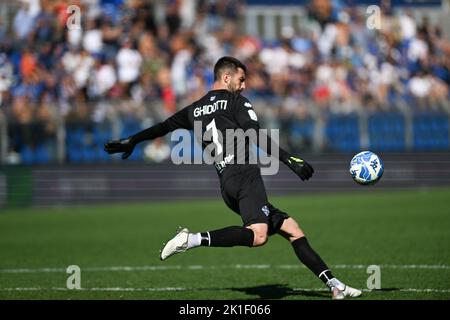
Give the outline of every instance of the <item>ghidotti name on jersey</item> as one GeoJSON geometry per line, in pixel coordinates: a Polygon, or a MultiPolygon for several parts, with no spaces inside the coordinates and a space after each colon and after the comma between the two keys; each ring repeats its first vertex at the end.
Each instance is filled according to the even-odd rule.
{"type": "Polygon", "coordinates": [[[201,107],[196,107],[193,111],[193,113],[194,117],[198,117],[211,114],[217,111],[218,110],[226,110],[228,101],[226,100],[218,100],[212,104],[200,106],[201,107]]]}

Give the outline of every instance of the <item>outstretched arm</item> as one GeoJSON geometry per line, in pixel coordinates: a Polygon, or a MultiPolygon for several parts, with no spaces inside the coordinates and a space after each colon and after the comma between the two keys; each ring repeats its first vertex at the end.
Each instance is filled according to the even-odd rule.
{"type": "Polygon", "coordinates": [[[109,154],[122,153],[122,159],[127,159],[132,153],[136,145],[141,142],[147,140],[151,140],[165,135],[171,131],[169,126],[166,121],[165,121],[142,131],[138,133],[127,138],[116,140],[112,140],[107,142],[104,146],[104,150],[109,154]]]}
{"type": "Polygon", "coordinates": [[[180,128],[190,129],[188,117],[188,106],[166,120],[151,127],[137,133],[127,138],[108,141],[104,146],[104,150],[109,154],[122,153],[122,159],[127,159],[132,153],[137,144],[143,141],[152,140],[165,135],[170,132],[180,128]]]}

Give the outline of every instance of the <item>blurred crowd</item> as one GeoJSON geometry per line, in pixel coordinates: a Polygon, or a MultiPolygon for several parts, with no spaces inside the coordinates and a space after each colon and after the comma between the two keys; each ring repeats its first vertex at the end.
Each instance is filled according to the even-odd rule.
{"type": "Polygon", "coordinates": [[[279,39],[267,39],[245,34],[243,17],[245,0],[167,0],[72,0],[69,4],[79,6],[81,28],[77,28],[76,12],[67,12],[68,0],[19,0],[21,4],[9,26],[0,20],[0,108],[10,121],[11,148],[17,151],[27,136],[54,135],[59,120],[82,121],[89,119],[98,123],[109,117],[136,117],[147,125],[166,117],[210,90],[213,80],[212,68],[217,59],[225,55],[232,55],[242,60],[248,67],[247,88],[244,94],[251,99],[262,99],[272,107],[268,112],[275,119],[301,119],[314,112],[353,112],[361,110],[389,110],[404,107],[416,110],[441,109],[449,110],[450,60],[450,45],[439,26],[431,24],[426,15],[416,20],[408,9],[394,11],[387,2],[382,2],[380,28],[368,29],[366,12],[346,5],[342,1],[314,0],[304,8],[305,16],[298,27],[284,26],[279,39]],[[17,139],[23,124],[39,123],[17,139]]]}

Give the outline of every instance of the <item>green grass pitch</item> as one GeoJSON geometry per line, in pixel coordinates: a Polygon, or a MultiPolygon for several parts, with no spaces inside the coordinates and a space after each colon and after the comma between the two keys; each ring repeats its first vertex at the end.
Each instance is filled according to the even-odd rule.
{"type": "MultiPolygon", "coordinates": [[[[221,199],[185,202],[103,205],[48,209],[44,208],[12,209],[0,211],[0,299],[330,299],[330,294],[316,277],[299,263],[287,241],[276,235],[270,238],[266,246],[258,248],[198,248],[175,256],[162,263],[159,259],[159,251],[163,242],[171,238],[179,225],[188,227],[193,231],[204,231],[242,223],[240,217],[229,210],[221,199]],[[81,290],[68,290],[66,267],[77,264],[81,270],[81,290]]],[[[325,194],[271,197],[271,203],[287,212],[297,220],[308,237],[311,244],[333,270],[335,276],[355,287],[365,289],[362,299],[450,299],[450,188],[389,191],[379,191],[374,188],[365,188],[357,193],[325,194]],[[380,290],[367,290],[368,265],[380,265],[380,290]]]]}

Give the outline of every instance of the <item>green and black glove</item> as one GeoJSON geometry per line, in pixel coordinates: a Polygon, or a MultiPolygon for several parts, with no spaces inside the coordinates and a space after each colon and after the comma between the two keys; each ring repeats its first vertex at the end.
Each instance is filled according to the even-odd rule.
{"type": "Polygon", "coordinates": [[[312,166],[304,160],[298,157],[292,156],[288,156],[287,158],[283,159],[283,162],[296,174],[304,181],[305,180],[309,180],[312,176],[314,172],[314,170],[312,166]]]}
{"type": "Polygon", "coordinates": [[[123,153],[122,155],[122,159],[127,159],[132,153],[135,147],[136,143],[134,143],[132,138],[130,136],[129,138],[117,140],[112,140],[107,142],[104,146],[104,150],[109,154],[119,153],[123,153]]]}
{"type": "Polygon", "coordinates": [[[134,149],[137,144],[143,141],[156,139],[157,138],[163,136],[174,129],[169,126],[167,120],[137,133],[124,139],[108,141],[104,146],[105,151],[110,154],[118,153],[122,153],[122,159],[127,159],[132,153],[134,149]]]}

